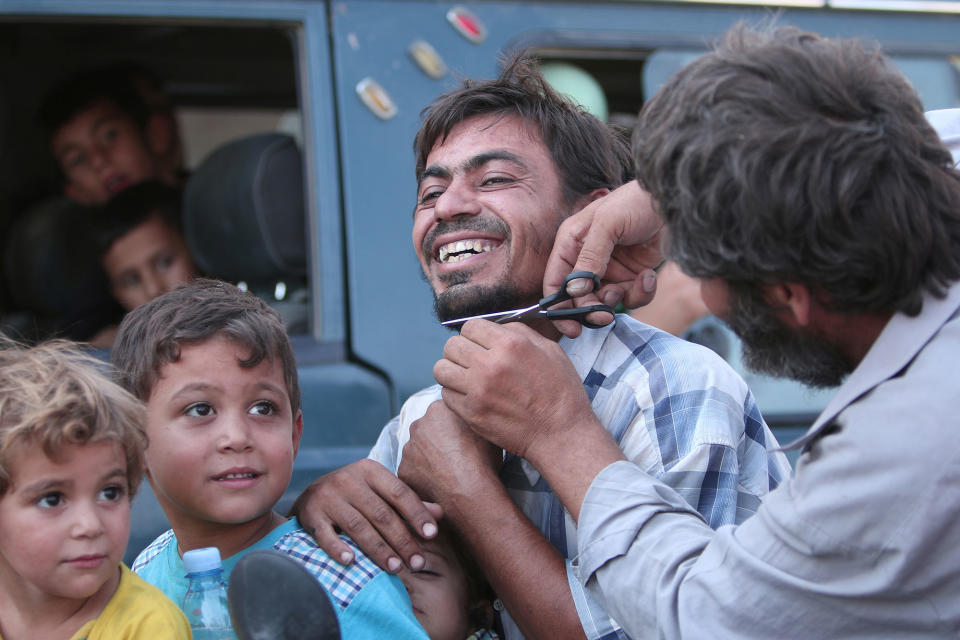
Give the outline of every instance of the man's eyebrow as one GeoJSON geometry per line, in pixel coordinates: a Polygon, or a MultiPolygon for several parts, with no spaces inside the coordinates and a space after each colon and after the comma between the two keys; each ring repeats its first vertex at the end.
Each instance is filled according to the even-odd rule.
{"type": "Polygon", "coordinates": [[[496,151],[485,152],[472,157],[463,164],[462,168],[464,172],[468,172],[478,169],[489,162],[496,160],[505,160],[516,164],[526,169],[526,163],[517,155],[508,151],[502,150],[494,150],[496,151]]]}
{"type": "MultiPolygon", "coordinates": [[[[516,164],[524,168],[528,167],[521,157],[511,152],[504,150],[496,150],[478,154],[470,158],[461,165],[460,169],[466,173],[480,168],[489,162],[496,160],[505,160],[516,164]]],[[[451,171],[447,168],[440,165],[432,165],[424,170],[419,177],[418,185],[426,178],[433,177],[444,179],[448,179],[452,177],[451,171]]]]}

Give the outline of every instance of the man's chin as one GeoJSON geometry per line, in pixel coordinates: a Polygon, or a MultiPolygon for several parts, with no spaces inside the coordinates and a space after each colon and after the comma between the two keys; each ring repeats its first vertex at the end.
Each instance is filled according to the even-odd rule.
{"type": "MultiPolygon", "coordinates": [[[[440,322],[509,310],[526,306],[539,299],[539,292],[523,292],[512,282],[495,285],[461,285],[449,287],[440,294],[435,294],[434,307],[436,316],[440,322]]],[[[450,328],[460,329],[458,325],[450,328]]]]}

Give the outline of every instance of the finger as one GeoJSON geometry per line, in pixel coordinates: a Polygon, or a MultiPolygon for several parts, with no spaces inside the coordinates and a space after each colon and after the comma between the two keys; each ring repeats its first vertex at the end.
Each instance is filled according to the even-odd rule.
{"type": "MultiPolygon", "coordinates": [[[[434,519],[438,521],[444,517],[443,508],[438,503],[426,501],[423,501],[424,507],[430,512],[434,519]]],[[[430,538],[434,537],[436,535],[436,531],[430,535],[427,535],[425,531],[425,537],[430,538]]]]}
{"type": "Polygon", "coordinates": [[[638,278],[632,281],[623,296],[625,306],[632,308],[636,308],[647,304],[654,299],[657,288],[657,273],[651,269],[642,271],[638,278]]]}
{"type": "Polygon", "coordinates": [[[468,369],[443,358],[435,364],[433,370],[434,379],[444,388],[465,392],[469,384],[469,378],[468,369]]]}
{"type": "Polygon", "coordinates": [[[445,344],[443,354],[444,358],[455,364],[468,368],[471,362],[484,353],[487,350],[462,334],[449,338],[445,344]]]}
{"type": "MultiPolygon", "coordinates": [[[[401,569],[403,563],[399,555],[386,541],[372,524],[368,516],[344,501],[336,510],[334,521],[338,522],[341,531],[349,536],[358,547],[380,567],[390,573],[395,573],[401,569]]],[[[340,559],[344,557],[340,545],[344,544],[331,525],[330,527],[316,527],[313,534],[321,548],[333,557],[340,559]]],[[[381,500],[381,509],[389,508],[381,500]]]]}
{"type": "Polygon", "coordinates": [[[329,522],[324,522],[318,526],[309,528],[304,525],[307,532],[314,538],[318,545],[329,556],[344,565],[348,565],[354,561],[354,554],[352,548],[341,539],[338,534],[335,527],[329,522]]]}

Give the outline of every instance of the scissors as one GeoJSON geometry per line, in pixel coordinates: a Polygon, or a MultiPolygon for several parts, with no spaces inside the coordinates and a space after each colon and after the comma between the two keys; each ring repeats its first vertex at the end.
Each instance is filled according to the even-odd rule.
{"type": "Polygon", "coordinates": [[[603,304],[592,305],[576,308],[554,309],[549,308],[559,303],[573,299],[567,290],[568,283],[574,279],[585,278],[592,279],[595,292],[600,286],[599,278],[592,272],[588,271],[577,271],[566,276],[559,291],[543,298],[537,304],[524,308],[485,314],[450,320],[440,323],[445,326],[461,325],[472,319],[485,319],[499,323],[504,323],[518,321],[526,321],[543,316],[551,320],[560,320],[564,319],[575,320],[590,328],[599,328],[606,325],[591,322],[587,320],[586,315],[596,312],[603,312],[614,316],[615,312],[613,307],[603,304]]]}

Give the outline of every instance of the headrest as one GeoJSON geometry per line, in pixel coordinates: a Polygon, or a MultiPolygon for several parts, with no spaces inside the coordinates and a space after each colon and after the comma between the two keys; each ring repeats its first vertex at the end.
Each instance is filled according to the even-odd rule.
{"type": "Polygon", "coordinates": [[[87,243],[77,240],[84,236],[85,212],[66,198],[53,198],[39,203],[19,216],[7,233],[3,254],[3,273],[14,309],[31,312],[42,323],[50,323],[48,328],[70,338],[84,339],[116,317],[117,307],[109,292],[109,286],[98,260],[87,243]]]}
{"type": "Polygon", "coordinates": [[[187,182],[184,199],[184,233],[197,264],[205,274],[233,281],[265,282],[306,276],[306,237],[301,156],[293,138],[284,134],[264,133],[227,143],[205,158],[187,182]]]}

